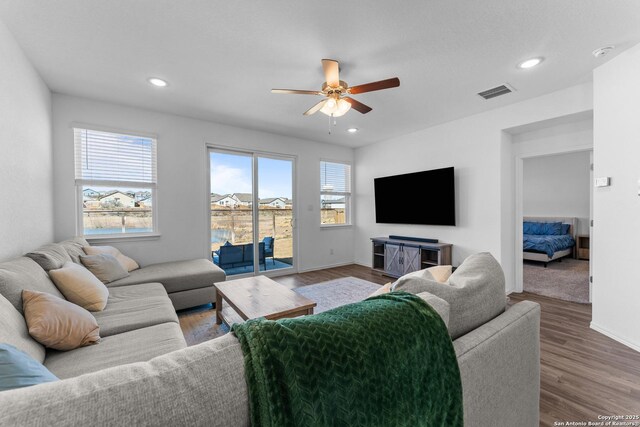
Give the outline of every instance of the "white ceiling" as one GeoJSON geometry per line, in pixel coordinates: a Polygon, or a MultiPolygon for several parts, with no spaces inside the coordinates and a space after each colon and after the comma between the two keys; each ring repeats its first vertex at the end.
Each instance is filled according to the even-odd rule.
{"type": "Polygon", "coordinates": [[[351,146],[361,146],[591,80],[592,69],[640,41],[640,0],[550,0],[382,1],[352,2],[330,0],[311,2],[275,0],[216,1],[206,0],[177,1],[173,0],[0,0],[0,15],[53,92],[93,98],[281,134],[351,146]],[[270,94],[270,88],[319,89],[323,80],[320,59],[329,57],[341,61],[341,78],[352,85],[398,76],[402,82],[399,88],[353,96],[374,109],[366,116],[352,110],[340,119],[329,136],[329,118],[322,114],[304,118],[302,113],[320,99],[313,96],[270,94]],[[506,82],[518,91],[486,102],[475,93],[506,82]],[[518,61],[540,55],[547,59],[538,67],[526,71],[515,68],[518,61]],[[614,53],[598,60],[591,55],[592,49],[611,44],[618,46],[614,53]],[[145,82],[150,75],[167,79],[171,85],[161,91],[145,82]],[[344,129],[354,126],[362,130],[356,134],[347,134],[344,129]]]}

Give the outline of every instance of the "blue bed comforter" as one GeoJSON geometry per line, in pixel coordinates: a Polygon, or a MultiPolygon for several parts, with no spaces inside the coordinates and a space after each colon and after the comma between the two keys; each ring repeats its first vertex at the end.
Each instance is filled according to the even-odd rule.
{"type": "Polygon", "coordinates": [[[546,253],[551,259],[556,252],[574,247],[575,241],[572,236],[567,234],[563,235],[541,235],[523,234],[523,250],[528,251],[534,251],[546,253]]]}

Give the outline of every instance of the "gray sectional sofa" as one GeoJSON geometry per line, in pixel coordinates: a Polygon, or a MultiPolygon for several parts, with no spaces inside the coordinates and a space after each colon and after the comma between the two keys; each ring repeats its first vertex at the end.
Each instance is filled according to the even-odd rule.
{"type": "MultiPolygon", "coordinates": [[[[56,425],[66,426],[89,425],[138,425],[249,426],[248,395],[245,381],[243,355],[238,341],[232,333],[186,349],[174,312],[169,313],[165,289],[156,284],[124,285],[112,288],[104,318],[97,320],[109,335],[102,343],[63,354],[48,351],[43,363],[64,380],[0,393],[0,425],[56,425]],[[140,309],[148,315],[135,314],[140,309]]],[[[521,426],[537,426],[539,417],[539,329],[540,309],[538,304],[524,301],[507,308],[504,293],[504,277],[499,265],[487,254],[479,254],[463,264],[451,277],[448,285],[436,284],[417,278],[416,288],[432,287],[431,291],[418,293],[437,310],[448,326],[458,360],[462,379],[465,425],[479,427],[516,425],[521,426]],[[501,302],[484,305],[479,293],[501,302]],[[476,295],[472,303],[467,303],[468,295],[476,295]]],[[[0,327],[0,342],[6,340],[19,348],[32,346],[18,311],[0,297],[0,327]]],[[[32,264],[26,271],[40,276],[40,286],[48,286],[41,274],[35,273],[32,264]]]]}
{"type": "Polygon", "coordinates": [[[60,268],[67,261],[79,262],[79,256],[84,253],[81,247],[89,245],[84,239],[77,238],[59,243],[46,245],[25,256],[0,264],[0,334],[0,342],[7,342],[19,348],[30,347],[41,348],[37,353],[40,361],[58,378],[69,378],[107,368],[135,362],[147,361],[155,357],[186,347],[186,342],[180,328],[176,310],[215,301],[214,283],[225,279],[224,272],[208,260],[189,260],[150,265],[131,272],[130,276],[108,284],[109,296],[105,310],[92,313],[98,322],[102,339],[99,345],[83,347],[70,351],[47,350],[29,336],[25,329],[15,330],[15,324],[21,323],[26,327],[22,313],[22,289],[49,293],[64,299],[42,266],[48,269],[60,268]],[[9,316],[12,320],[13,329],[5,325],[9,316]]]}

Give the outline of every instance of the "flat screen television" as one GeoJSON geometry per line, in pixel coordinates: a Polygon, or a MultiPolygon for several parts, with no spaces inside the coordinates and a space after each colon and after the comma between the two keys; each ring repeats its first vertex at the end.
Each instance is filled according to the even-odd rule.
{"type": "Polygon", "coordinates": [[[444,225],[455,226],[455,200],[454,167],[445,168],[391,176],[375,178],[374,183],[375,206],[376,222],[381,223],[433,225],[444,225]]]}

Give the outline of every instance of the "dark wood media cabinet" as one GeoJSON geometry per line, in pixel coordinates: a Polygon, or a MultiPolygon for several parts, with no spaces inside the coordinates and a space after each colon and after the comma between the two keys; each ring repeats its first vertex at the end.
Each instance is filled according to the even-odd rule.
{"type": "Polygon", "coordinates": [[[386,237],[371,238],[372,244],[372,269],[385,275],[392,277],[399,277],[405,274],[433,266],[442,265],[450,265],[452,258],[452,244],[444,243],[430,243],[412,240],[393,239],[386,237]]]}

